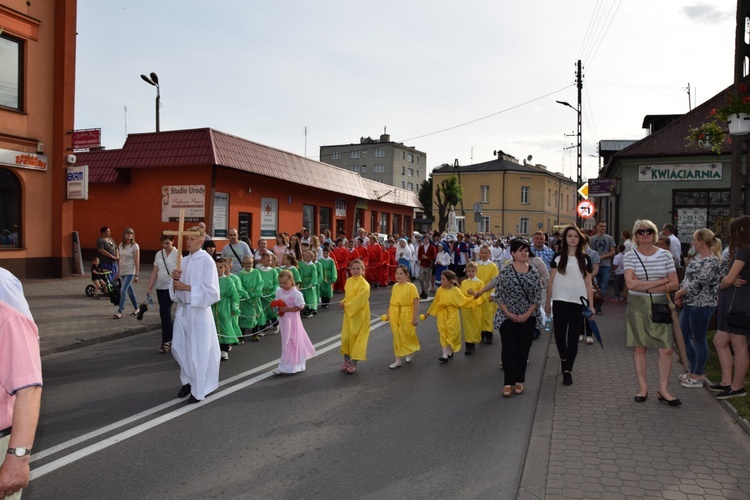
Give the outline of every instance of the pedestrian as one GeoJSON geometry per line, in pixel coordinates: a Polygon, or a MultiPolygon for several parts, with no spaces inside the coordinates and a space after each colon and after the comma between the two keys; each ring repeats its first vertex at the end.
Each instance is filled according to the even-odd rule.
{"type": "Polygon", "coordinates": [[[561,361],[561,369],[563,376],[563,384],[568,386],[573,384],[572,371],[578,348],[578,338],[583,334],[582,297],[588,299],[590,305],[593,305],[592,269],[591,258],[584,252],[584,236],[577,227],[572,225],[565,228],[560,238],[561,252],[552,260],[545,304],[545,311],[548,316],[551,312],[554,317],[554,332],[556,345],[561,361]]]}
{"type": "Polygon", "coordinates": [[[263,320],[257,325],[266,328],[270,326],[276,327],[278,324],[277,317],[273,310],[271,310],[270,304],[275,296],[275,291],[278,287],[278,274],[277,269],[271,266],[271,255],[266,253],[261,256],[261,262],[259,267],[256,265],[263,281],[263,286],[262,293],[260,300],[263,316],[259,319],[263,320]]]}
{"type": "Polygon", "coordinates": [[[177,266],[177,252],[173,246],[173,236],[169,235],[162,235],[160,238],[162,249],[156,253],[152,272],[147,287],[146,295],[150,298],[151,292],[155,287],[159,308],[159,312],[161,324],[161,345],[157,352],[161,354],[170,352],[173,334],[172,311],[173,300],[170,298],[169,287],[171,280],[171,273],[177,266]]]}
{"type": "MultiPolygon", "coordinates": [[[[235,228],[230,228],[227,234],[229,242],[223,247],[221,254],[222,257],[232,257],[234,261],[231,271],[234,274],[238,274],[242,267],[241,263],[243,258],[248,255],[253,256],[253,253],[249,245],[245,242],[239,240],[239,231],[235,228]]],[[[259,258],[255,257],[254,261],[259,263],[259,258]]]]}
{"type": "MultiPolygon", "coordinates": [[[[590,247],[598,253],[600,259],[599,268],[594,277],[602,293],[602,297],[606,299],[606,294],[612,271],[612,258],[616,253],[616,243],[613,237],[606,233],[607,225],[606,221],[599,221],[596,226],[597,233],[590,238],[590,247]]],[[[597,314],[602,315],[602,302],[595,307],[597,314]]]]}
{"type": "MultiPolygon", "coordinates": [[[[5,292],[0,297],[0,379],[0,440],[0,496],[7,498],[20,499],[22,489],[27,487],[30,473],[30,453],[33,447],[40,411],[43,380],[42,378],[38,328],[25,308],[17,309],[11,303],[27,303],[22,293],[10,302],[6,301],[5,292]]],[[[5,282],[8,274],[14,281],[16,277],[9,273],[0,276],[0,282],[5,282]]]]}
{"type": "Polygon", "coordinates": [[[366,361],[366,354],[369,337],[370,325],[370,308],[369,304],[370,292],[370,286],[363,276],[365,271],[363,261],[356,259],[351,262],[349,271],[350,275],[346,282],[344,299],[339,302],[339,307],[343,308],[344,312],[341,335],[341,347],[340,352],[344,359],[341,371],[351,374],[355,373],[359,361],[366,361]]]}
{"type": "Polygon", "coordinates": [[[623,302],[627,299],[622,295],[625,290],[624,267],[624,261],[625,245],[619,244],[617,249],[617,253],[612,261],[613,283],[614,297],[610,302],[623,302]]]}
{"type": "Polygon", "coordinates": [[[432,315],[436,317],[442,352],[442,356],[437,360],[442,364],[446,363],[452,358],[454,353],[461,350],[461,326],[458,312],[459,308],[476,308],[485,300],[481,298],[474,300],[472,296],[466,297],[456,285],[456,275],[453,271],[447,270],[441,274],[441,285],[437,290],[433,301],[424,318],[432,315]]]}
{"type": "Polygon", "coordinates": [[[212,240],[206,240],[202,246],[202,249],[208,253],[211,258],[215,261],[219,258],[222,257],[221,254],[217,253],[216,248],[216,243],[212,240]]]}
{"type": "MultiPolygon", "coordinates": [[[[495,301],[491,299],[489,290],[484,295],[485,300],[481,307],[481,339],[488,345],[493,344],[494,318],[497,309],[497,305],[495,301]]],[[[476,277],[482,282],[483,286],[487,286],[499,273],[499,269],[495,263],[491,260],[491,250],[489,246],[483,245],[479,251],[479,257],[476,268],[476,277]]]]}
{"type": "Polygon", "coordinates": [[[211,306],[220,299],[218,274],[213,260],[201,247],[205,233],[197,226],[190,229],[184,240],[189,255],[182,260],[182,269],[176,269],[171,272],[173,280],[170,284],[170,296],[177,304],[173,332],[172,353],[180,368],[180,378],[182,385],[177,397],[183,398],[190,395],[190,403],[199,402],[218,387],[220,354],[217,332],[212,316],[211,306]]]}
{"type": "Polygon", "coordinates": [[[300,312],[305,306],[305,300],[302,294],[295,286],[292,273],[287,270],[282,270],[278,275],[279,285],[275,293],[275,299],[284,301],[285,305],[279,307],[279,322],[281,342],[281,353],[278,368],[273,371],[274,375],[293,374],[305,371],[306,365],[306,360],[315,356],[316,352],[301,321],[300,312]]]}
{"type": "Polygon", "coordinates": [[[727,273],[720,282],[720,290],[717,308],[717,333],[714,340],[721,366],[722,376],[720,384],[709,387],[713,391],[718,392],[717,398],[724,399],[747,396],[744,382],[750,362],[748,354],[748,336],[750,336],[750,329],[742,326],[742,320],[744,315],[744,325],[748,324],[750,297],[750,265],[746,265],[750,262],[750,216],[745,215],[733,221],[729,226],[730,241],[727,273]],[[732,377],[732,367],[734,367],[734,374],[732,377]]]}
{"type": "Polygon", "coordinates": [[[131,227],[126,227],[123,233],[123,239],[118,248],[119,262],[119,276],[121,280],[120,296],[118,312],[114,315],[114,319],[120,319],[124,310],[127,299],[129,297],[135,310],[130,315],[135,316],[139,314],[139,306],[132,283],[138,283],[139,276],[138,276],[140,264],[140,252],[139,247],[135,240],[134,231],[131,227]]]}
{"type": "Polygon", "coordinates": [[[366,248],[367,253],[366,270],[366,278],[371,287],[378,288],[380,280],[380,275],[382,267],[382,248],[378,243],[377,238],[374,234],[369,237],[370,243],[366,248]]]}
{"type": "Polygon", "coordinates": [[[437,253],[435,260],[435,281],[432,287],[436,288],[440,286],[440,282],[443,271],[448,270],[451,264],[451,257],[449,244],[445,239],[436,244],[437,253]]]}
{"type": "Polygon", "coordinates": [[[709,352],[707,338],[709,323],[717,305],[722,245],[711,230],[704,228],[696,231],[693,235],[692,245],[696,253],[686,268],[684,278],[674,297],[675,305],[683,307],[679,322],[684,337],[690,370],[680,376],[681,386],[689,388],[703,387],[704,374],[709,352]]]}
{"type": "Polygon", "coordinates": [[[626,345],[633,348],[634,365],[639,386],[639,390],[634,397],[635,402],[643,403],[649,395],[646,374],[647,348],[654,348],[658,350],[659,389],[657,393],[658,399],[672,406],[681,406],[681,401],[670,394],[668,385],[672,362],[672,352],[671,324],[653,321],[652,304],[666,304],[668,292],[677,290],[678,282],[674,263],[671,253],[655,246],[658,239],[657,228],[649,219],[635,220],[633,230],[636,240],[636,248],[624,255],[624,269],[626,284],[629,290],[626,326],[626,345]]]}
{"type": "Polygon", "coordinates": [[[336,242],[336,246],[332,253],[336,263],[336,268],[337,278],[334,289],[336,293],[343,293],[344,288],[347,277],[348,259],[348,252],[345,246],[344,239],[342,238],[337,238],[336,242]]]}
{"type": "Polygon", "coordinates": [[[109,227],[104,226],[100,228],[100,237],[96,240],[97,252],[103,269],[112,272],[113,277],[118,274],[118,267],[119,255],[117,249],[117,245],[111,237],[111,231],[109,227]]]}
{"type": "Polygon", "coordinates": [[[395,272],[396,284],[393,286],[386,321],[389,321],[393,337],[393,344],[395,360],[388,368],[394,369],[401,367],[404,361],[410,362],[416,352],[420,350],[420,345],[416,331],[419,313],[419,296],[416,286],[409,281],[409,267],[399,264],[395,272]]]}
{"type": "Polygon", "coordinates": [[[263,281],[259,271],[254,268],[254,262],[251,256],[246,256],[243,260],[243,268],[239,275],[238,275],[244,289],[248,295],[246,300],[240,302],[240,310],[239,325],[242,330],[243,338],[251,334],[252,341],[259,341],[259,338],[255,331],[259,323],[259,319],[261,315],[260,297],[262,297],[263,281]]]}
{"type": "Polygon", "coordinates": [[[100,259],[95,255],[92,259],[92,264],[90,268],[91,274],[91,280],[94,287],[94,298],[98,289],[101,295],[103,295],[107,292],[106,287],[105,278],[105,271],[100,264],[100,259]]]}
{"type": "MultiPolygon", "coordinates": [[[[486,302],[478,307],[465,309],[460,313],[464,339],[465,349],[464,354],[469,355],[473,354],[476,344],[480,342],[485,336],[485,329],[484,318],[486,302]]],[[[478,267],[476,263],[471,261],[467,263],[465,271],[467,276],[461,284],[460,287],[461,292],[470,297],[485,287],[485,282],[477,277],[478,267]]]]}
{"type": "Polygon", "coordinates": [[[233,268],[233,260],[230,256],[225,258],[226,265],[225,270],[225,276],[229,277],[237,292],[237,298],[232,297],[233,302],[232,307],[236,313],[232,315],[231,321],[232,327],[239,344],[244,344],[244,337],[239,323],[240,315],[240,303],[246,301],[248,297],[248,293],[244,288],[238,274],[233,274],[229,271],[233,268]]]}
{"type": "Polygon", "coordinates": [[[494,320],[495,328],[500,333],[502,345],[501,356],[504,375],[504,384],[502,395],[507,398],[514,394],[518,395],[523,394],[528,357],[535,330],[542,327],[538,306],[541,300],[542,284],[538,270],[529,263],[530,247],[528,241],[521,239],[515,239],[510,242],[512,261],[503,271],[495,287],[495,299],[498,303],[498,310],[494,320]]]}
{"type": "Polygon", "coordinates": [[[423,243],[417,248],[417,260],[419,268],[419,281],[421,289],[420,299],[424,299],[427,298],[431,285],[432,268],[435,263],[437,252],[435,246],[432,245],[428,236],[423,236],[423,243]]]}
{"type": "Polygon", "coordinates": [[[320,306],[324,309],[327,309],[331,299],[333,296],[333,288],[338,278],[337,271],[337,263],[331,256],[331,252],[330,248],[327,244],[323,249],[323,257],[318,262],[322,271],[320,278],[320,298],[322,305],[320,306]]]}
{"type": "Polygon", "coordinates": [[[219,343],[221,360],[224,361],[230,359],[228,355],[231,345],[239,343],[234,324],[235,320],[240,314],[239,307],[239,296],[235,285],[227,270],[232,268],[225,258],[222,257],[216,260],[216,270],[218,277],[220,297],[218,302],[212,305],[213,314],[219,343]]]}
{"type": "Polygon", "coordinates": [[[312,317],[317,312],[318,304],[317,283],[318,285],[318,270],[313,260],[314,253],[310,250],[303,251],[303,261],[300,265],[299,271],[301,280],[301,291],[305,300],[305,307],[303,311],[302,316],[306,318],[312,317]]]}

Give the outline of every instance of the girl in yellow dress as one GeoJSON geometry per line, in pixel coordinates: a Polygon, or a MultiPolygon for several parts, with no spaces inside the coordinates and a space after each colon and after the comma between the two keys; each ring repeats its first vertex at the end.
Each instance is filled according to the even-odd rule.
{"type": "MultiPolygon", "coordinates": [[[[465,355],[471,355],[475,349],[475,345],[481,341],[484,331],[484,308],[485,304],[479,307],[467,309],[461,312],[462,323],[465,345],[465,355]]],[[[467,277],[461,284],[460,288],[462,293],[469,297],[473,295],[470,291],[477,292],[486,286],[483,281],[477,277],[477,264],[473,262],[468,262],[466,266],[466,271],[467,277]]]]}
{"type": "Polygon", "coordinates": [[[465,296],[459,288],[455,286],[456,276],[453,271],[443,271],[441,275],[441,286],[437,289],[435,297],[425,317],[432,315],[436,316],[443,356],[437,360],[441,363],[447,363],[454,353],[461,349],[461,328],[458,311],[459,308],[473,308],[482,303],[483,297],[475,300],[470,296],[465,296]]]}
{"type": "Polygon", "coordinates": [[[402,366],[404,358],[409,363],[416,351],[420,350],[420,345],[416,332],[416,327],[418,323],[419,307],[419,294],[415,285],[409,281],[409,269],[404,265],[398,265],[395,271],[396,283],[393,287],[386,320],[390,322],[393,338],[393,343],[396,360],[389,366],[392,370],[402,366]]]}
{"type": "MultiPolygon", "coordinates": [[[[497,308],[497,304],[490,296],[491,292],[487,291],[484,295],[485,301],[481,307],[482,315],[481,336],[487,345],[493,344],[494,319],[497,308]]],[[[488,285],[499,273],[498,267],[491,259],[491,250],[488,245],[483,245],[479,251],[479,261],[476,262],[477,266],[477,277],[484,285],[488,285]]]]}
{"type": "Polygon", "coordinates": [[[365,360],[370,328],[370,309],[369,305],[370,291],[370,286],[363,276],[365,269],[363,262],[357,258],[351,261],[349,270],[350,276],[345,283],[345,297],[338,305],[344,309],[344,314],[341,335],[341,348],[340,352],[344,358],[341,371],[351,374],[355,374],[358,360],[365,360]]]}

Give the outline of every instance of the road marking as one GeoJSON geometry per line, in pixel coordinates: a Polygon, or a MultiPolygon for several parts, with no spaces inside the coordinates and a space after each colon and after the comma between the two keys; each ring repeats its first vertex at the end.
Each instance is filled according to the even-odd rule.
{"type": "MultiPolygon", "coordinates": [[[[210,397],[198,403],[192,404],[186,404],[182,398],[173,400],[68,441],[38,452],[32,455],[31,461],[40,459],[134,422],[170,407],[182,403],[184,406],[144,423],[115,435],[39,467],[31,470],[29,480],[36,479],[97,452],[148,430],[222,398],[272,376],[272,371],[267,371],[229,388],[212,393],[210,397]]],[[[225,380],[220,383],[220,387],[278,365],[279,358],[225,380]]],[[[316,352],[317,357],[340,346],[340,335],[336,335],[315,344],[316,352]],[[319,349],[319,347],[332,342],[332,344],[319,349]]],[[[371,331],[387,324],[378,320],[371,322],[371,331]]]]}

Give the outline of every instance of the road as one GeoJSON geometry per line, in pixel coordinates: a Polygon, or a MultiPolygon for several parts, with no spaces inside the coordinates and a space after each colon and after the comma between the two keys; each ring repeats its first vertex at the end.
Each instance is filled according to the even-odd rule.
{"type": "Polygon", "coordinates": [[[23,498],[262,498],[266,499],[343,498],[515,498],[533,419],[547,346],[547,338],[533,343],[524,396],[502,399],[499,341],[491,346],[480,345],[473,356],[458,354],[445,366],[437,362],[440,350],[434,317],[422,322],[418,329],[423,348],[409,365],[391,371],[388,366],[393,360],[391,332],[377,317],[385,312],[390,290],[373,290],[371,304],[373,319],[367,361],[361,362],[355,375],[340,374],[339,338],[342,312],[335,307],[303,322],[318,352],[301,375],[273,377],[280,349],[278,334],[235,347],[221,367],[221,387],[200,404],[189,405],[175,397],[180,385],[177,366],[171,356],[155,354],[161,338],[158,331],[44,357],[43,365],[45,381],[42,416],[32,459],[32,481],[23,498]]]}

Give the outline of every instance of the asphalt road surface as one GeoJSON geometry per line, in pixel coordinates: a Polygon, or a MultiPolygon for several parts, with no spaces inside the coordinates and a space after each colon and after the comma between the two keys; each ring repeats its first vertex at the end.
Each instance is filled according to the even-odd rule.
{"type": "Polygon", "coordinates": [[[371,308],[373,319],[367,361],[360,362],[356,375],[340,373],[339,336],[342,312],[334,306],[303,322],[319,354],[308,362],[306,372],[292,376],[272,376],[281,348],[278,334],[232,348],[229,360],[221,363],[221,386],[202,403],[190,405],[175,396],[180,386],[177,365],[170,355],[158,355],[159,331],[45,357],[42,416],[32,459],[32,480],[23,498],[33,499],[72,498],[121,499],[146,498],[371,499],[394,498],[515,498],[535,410],[548,339],[537,340],[532,347],[524,396],[501,398],[500,339],[491,346],[480,345],[472,357],[459,353],[446,365],[439,364],[440,349],[434,317],[420,323],[418,330],[422,348],[409,365],[392,370],[387,367],[393,360],[391,329],[377,318],[385,312],[391,289],[372,291],[371,308]]]}

